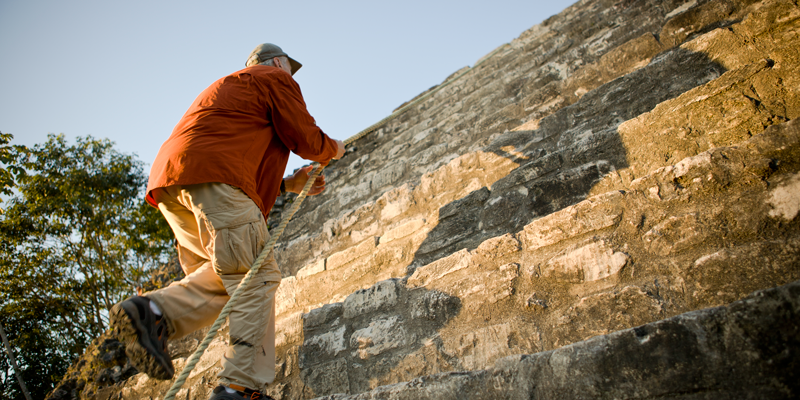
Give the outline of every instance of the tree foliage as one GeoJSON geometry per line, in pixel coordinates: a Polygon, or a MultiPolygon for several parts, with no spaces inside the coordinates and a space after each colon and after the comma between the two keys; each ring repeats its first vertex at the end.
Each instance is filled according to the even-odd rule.
{"type": "MultiPolygon", "coordinates": [[[[0,195],[5,196],[11,196],[13,193],[13,187],[17,185],[15,183],[17,177],[24,172],[19,164],[19,160],[22,155],[26,154],[27,149],[23,146],[17,145],[9,145],[13,135],[0,133],[0,195]]],[[[0,207],[0,213],[3,211],[0,207]]],[[[3,199],[0,199],[1,204],[3,199]]]]}
{"type": "MultiPolygon", "coordinates": [[[[12,137],[6,133],[2,138],[0,156],[4,165],[0,173],[4,194],[11,197],[0,217],[0,317],[16,352],[16,357],[33,397],[43,398],[58,380],[72,360],[79,355],[90,341],[105,331],[108,321],[108,310],[116,303],[133,294],[154,268],[167,261],[171,250],[171,231],[155,210],[142,200],[146,180],[141,161],[113,149],[113,142],[86,137],[77,139],[74,145],[68,144],[63,136],[49,135],[46,143],[29,148],[7,145],[12,137]]],[[[5,355],[2,356],[2,398],[21,398],[5,355]]]]}

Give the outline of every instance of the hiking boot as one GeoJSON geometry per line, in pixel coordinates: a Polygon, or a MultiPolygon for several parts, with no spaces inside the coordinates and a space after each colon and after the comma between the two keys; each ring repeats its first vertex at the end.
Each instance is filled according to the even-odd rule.
{"type": "Polygon", "coordinates": [[[229,392],[224,385],[218,385],[213,391],[209,400],[241,400],[245,399],[252,400],[275,400],[271,397],[263,394],[259,392],[236,385],[230,385],[234,391],[233,393],[229,392]]]}
{"type": "Polygon", "coordinates": [[[169,335],[166,317],[158,316],[150,309],[150,299],[140,296],[134,296],[113,306],[110,312],[110,326],[114,335],[118,337],[121,342],[126,343],[126,354],[134,366],[141,372],[145,373],[152,378],[164,380],[171,379],[175,373],[167,347],[167,339],[169,335]]]}

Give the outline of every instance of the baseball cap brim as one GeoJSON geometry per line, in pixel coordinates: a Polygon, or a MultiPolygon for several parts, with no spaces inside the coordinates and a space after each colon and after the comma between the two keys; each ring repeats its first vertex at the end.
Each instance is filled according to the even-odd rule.
{"type": "Polygon", "coordinates": [[[288,58],[291,68],[291,75],[294,75],[302,66],[302,64],[287,55],[286,57],[288,58]]]}

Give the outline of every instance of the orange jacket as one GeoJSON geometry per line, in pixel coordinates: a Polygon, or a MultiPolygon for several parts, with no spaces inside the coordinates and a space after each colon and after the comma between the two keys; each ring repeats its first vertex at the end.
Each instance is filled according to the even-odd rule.
{"type": "Polygon", "coordinates": [[[305,159],[327,164],[337,153],[337,144],[320,129],[308,112],[299,87],[290,74],[277,67],[256,65],[238,71],[215,82],[199,95],[161,147],[151,169],[147,190],[147,202],[156,206],[151,194],[152,189],[174,185],[184,185],[214,182],[226,183],[242,189],[258,206],[266,217],[277,197],[290,151],[305,159]]]}

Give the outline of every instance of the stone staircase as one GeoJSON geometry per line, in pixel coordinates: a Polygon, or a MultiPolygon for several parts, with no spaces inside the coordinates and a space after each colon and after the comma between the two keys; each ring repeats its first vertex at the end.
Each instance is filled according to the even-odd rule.
{"type": "Polygon", "coordinates": [[[402,399],[582,399],[615,398],[660,399],[796,399],[800,386],[797,373],[800,330],[798,319],[800,285],[796,282],[786,286],[766,290],[727,306],[692,312],[668,319],[590,339],[553,350],[529,355],[510,356],[497,361],[493,367],[482,370],[444,373],[419,377],[407,382],[379,387],[369,392],[351,396],[335,394],[323,398],[333,400],[402,399]]]}
{"type": "MultiPolygon", "coordinates": [[[[475,68],[376,131],[359,140],[343,159],[326,169],[327,194],[307,199],[275,249],[284,276],[277,299],[278,377],[268,393],[278,399],[341,398],[367,399],[610,398],[792,398],[798,396],[798,325],[800,265],[800,89],[800,9],[795,0],[683,1],[583,0],[499,48],[475,68]]],[[[87,385],[82,397],[118,399],[161,398],[171,383],[154,381],[141,374],[115,383],[87,385]]],[[[209,348],[177,398],[205,399],[213,386],[226,335],[224,331],[209,348]]],[[[202,334],[171,344],[177,371],[182,367],[202,334]]],[[[275,224],[288,197],[277,202],[270,219],[275,224]]]]}

